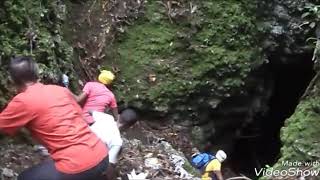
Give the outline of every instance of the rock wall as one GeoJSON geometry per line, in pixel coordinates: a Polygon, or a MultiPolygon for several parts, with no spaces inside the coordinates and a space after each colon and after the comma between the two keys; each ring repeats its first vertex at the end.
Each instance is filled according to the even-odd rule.
{"type": "MultiPolygon", "coordinates": [[[[274,91],[275,79],[268,66],[304,65],[304,61],[309,61],[313,54],[316,23],[318,22],[318,12],[313,1],[291,1],[261,1],[257,2],[237,1],[200,1],[179,1],[175,2],[167,1],[149,1],[145,3],[144,15],[135,21],[133,25],[125,26],[122,33],[116,39],[114,49],[108,53],[114,63],[121,70],[118,74],[116,93],[121,102],[160,114],[165,114],[179,122],[184,121],[189,125],[197,125],[201,127],[194,136],[199,140],[209,139],[219,146],[231,151],[235,138],[243,136],[243,131],[254,123],[267,120],[269,109],[268,104],[274,91]]],[[[287,122],[281,135],[284,146],[281,151],[282,157],[289,157],[293,161],[291,141],[287,140],[293,132],[293,137],[299,136],[293,121],[295,114],[287,122]]],[[[303,103],[298,106],[295,115],[305,111],[303,103]]],[[[316,133],[315,129],[309,131],[308,127],[304,127],[306,133],[316,133]]],[[[309,144],[309,149],[316,152],[316,147],[309,144]]],[[[303,123],[303,118],[299,119],[296,123],[303,123]]],[[[291,115],[289,111],[284,117],[288,117],[291,115]]],[[[301,160],[307,157],[300,156],[301,160]]],[[[200,140],[198,145],[203,144],[200,140]]],[[[312,142],[313,137],[308,140],[312,142]]]]}
{"type": "Polygon", "coordinates": [[[316,12],[313,12],[313,8],[315,7],[315,1],[309,0],[293,1],[295,0],[286,0],[282,1],[261,1],[258,8],[262,10],[258,12],[260,23],[258,24],[261,28],[265,29],[266,35],[265,40],[263,44],[264,49],[270,54],[276,54],[283,57],[282,62],[287,63],[291,59],[285,58],[287,55],[294,54],[300,54],[307,53],[313,51],[313,48],[308,38],[314,37],[314,32],[316,24],[315,20],[316,12]]]}
{"type": "Polygon", "coordinates": [[[121,70],[118,74],[116,92],[119,100],[145,109],[167,114],[180,114],[176,118],[181,120],[185,118],[196,119],[200,116],[200,109],[214,109],[225,99],[232,96],[246,93],[244,89],[248,75],[256,67],[263,62],[259,48],[255,46],[258,39],[254,37],[258,31],[254,25],[255,19],[253,12],[255,5],[251,2],[248,8],[246,2],[222,1],[213,2],[209,1],[149,1],[145,3],[144,15],[132,25],[124,28],[124,33],[118,36],[114,49],[109,55],[113,57],[113,61],[121,70]]]}
{"type": "MultiPolygon", "coordinates": [[[[318,127],[320,115],[319,108],[319,91],[320,81],[319,77],[320,73],[319,69],[318,60],[317,61],[315,67],[316,74],[309,85],[306,91],[302,97],[299,104],[296,109],[292,116],[286,120],[284,126],[281,130],[280,135],[282,143],[282,146],[279,158],[273,166],[269,166],[268,169],[279,170],[287,170],[291,168],[298,169],[312,170],[319,171],[320,168],[319,163],[320,159],[319,148],[319,142],[318,140],[320,136],[319,127],[318,127]],[[302,163],[299,165],[287,165],[295,162],[302,163]]],[[[280,177],[264,177],[260,179],[277,179],[280,177]]],[[[316,175],[313,179],[317,179],[316,175]]],[[[308,179],[313,178],[307,177],[308,179]]]]}
{"type": "MultiPolygon", "coordinates": [[[[314,63],[314,69],[315,75],[308,87],[301,98],[299,103],[293,114],[288,114],[288,119],[285,120],[284,126],[281,130],[280,135],[282,146],[280,154],[276,164],[271,168],[280,170],[292,168],[293,166],[283,166],[283,162],[312,162],[319,161],[320,157],[318,152],[319,146],[318,140],[320,135],[318,126],[319,114],[318,110],[319,106],[319,47],[316,39],[320,37],[318,33],[319,13],[318,9],[316,5],[316,1],[283,1],[271,3],[265,3],[263,7],[269,7],[273,10],[268,17],[266,22],[271,32],[264,44],[266,48],[271,56],[278,55],[276,64],[303,64],[312,59],[314,63]],[[303,56],[307,55],[310,59],[303,58],[297,59],[292,57],[303,56]]],[[[308,169],[319,169],[318,165],[305,167],[306,166],[294,167],[293,168],[308,169]]],[[[280,177],[266,177],[262,179],[275,179],[280,177]]],[[[303,73],[301,76],[305,76],[303,73]]]]}
{"type": "MultiPolygon", "coordinates": [[[[318,52],[318,50],[314,50],[317,36],[315,32],[316,32],[316,27],[319,20],[316,15],[319,11],[315,10],[316,6],[313,1],[292,1],[288,0],[275,3],[266,3],[264,7],[268,6],[273,8],[272,13],[268,17],[270,18],[265,18],[267,22],[266,23],[271,30],[270,34],[264,44],[269,44],[270,46],[266,46],[267,52],[272,55],[277,54],[279,58],[277,63],[286,64],[291,64],[299,63],[293,61],[310,61],[312,57],[312,61],[316,62],[317,54],[312,54],[318,52]],[[301,58],[311,58],[309,59],[298,59],[292,58],[292,55],[299,56],[297,55],[309,54],[309,56],[301,58]],[[273,45],[271,45],[267,42],[273,41],[273,45]]],[[[316,97],[316,94],[311,93],[312,89],[316,87],[317,81],[317,75],[311,83],[305,94],[301,103],[297,108],[296,113],[298,113],[303,109],[302,107],[306,100],[306,96],[310,97],[309,95],[316,97]]],[[[314,72],[318,71],[316,63],[315,65],[314,72]]],[[[287,122],[287,126],[290,121],[290,118],[287,122]]],[[[294,117],[295,115],[291,116],[294,117]]]]}

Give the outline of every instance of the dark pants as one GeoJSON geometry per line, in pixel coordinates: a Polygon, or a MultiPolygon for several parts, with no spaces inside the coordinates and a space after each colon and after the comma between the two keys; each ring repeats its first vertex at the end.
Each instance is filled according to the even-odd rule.
{"type": "Polygon", "coordinates": [[[107,169],[109,161],[108,157],[107,157],[96,166],[86,171],[76,174],[67,174],[60,172],[56,169],[53,161],[51,160],[46,161],[28,169],[23,172],[18,176],[18,180],[102,180],[104,179],[103,174],[103,172],[107,169]]]}

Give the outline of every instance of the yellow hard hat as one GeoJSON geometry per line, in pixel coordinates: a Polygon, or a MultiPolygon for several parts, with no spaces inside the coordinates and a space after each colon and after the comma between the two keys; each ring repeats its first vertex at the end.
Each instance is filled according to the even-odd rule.
{"type": "Polygon", "coordinates": [[[98,78],[99,82],[103,83],[103,84],[107,85],[111,84],[115,77],[115,76],[111,71],[103,70],[102,70],[98,78]]]}

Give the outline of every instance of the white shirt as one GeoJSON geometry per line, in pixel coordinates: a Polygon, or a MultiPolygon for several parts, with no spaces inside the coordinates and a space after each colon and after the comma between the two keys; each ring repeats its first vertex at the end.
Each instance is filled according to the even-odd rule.
{"type": "Polygon", "coordinates": [[[122,146],[123,143],[117,123],[111,115],[100,112],[93,111],[92,115],[95,122],[94,124],[90,126],[90,129],[110,148],[113,146],[122,146]]]}

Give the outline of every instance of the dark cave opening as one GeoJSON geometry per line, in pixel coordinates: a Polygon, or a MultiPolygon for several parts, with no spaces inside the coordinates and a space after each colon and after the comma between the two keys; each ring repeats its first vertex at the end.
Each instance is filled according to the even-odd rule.
{"type": "Polygon", "coordinates": [[[263,115],[257,115],[254,121],[247,128],[243,129],[243,134],[250,134],[253,132],[258,132],[258,136],[250,138],[237,139],[235,145],[231,154],[231,158],[227,164],[230,164],[235,172],[244,174],[254,179],[257,178],[255,171],[255,167],[258,170],[266,165],[272,166],[279,159],[281,145],[280,136],[280,130],[284,125],[285,120],[293,114],[301,96],[302,96],[309,84],[315,74],[313,69],[312,54],[301,54],[289,56],[287,55],[276,54],[269,56],[270,62],[265,65],[268,71],[272,74],[273,85],[273,93],[268,103],[269,109],[267,113],[263,115]],[[281,57],[285,57],[287,61],[282,61],[281,57]]]}

